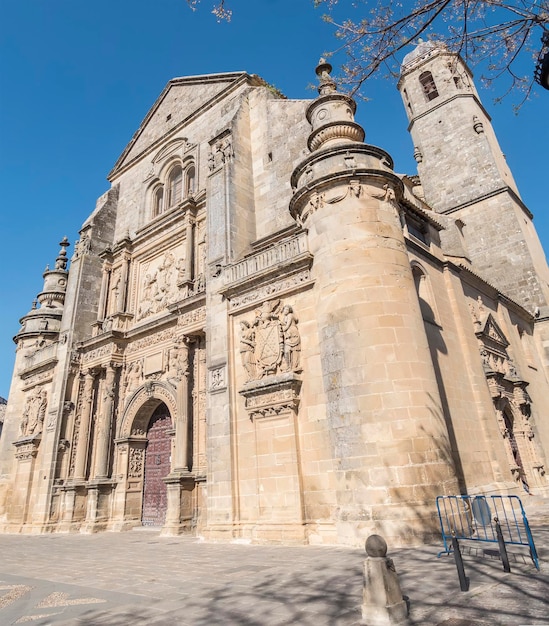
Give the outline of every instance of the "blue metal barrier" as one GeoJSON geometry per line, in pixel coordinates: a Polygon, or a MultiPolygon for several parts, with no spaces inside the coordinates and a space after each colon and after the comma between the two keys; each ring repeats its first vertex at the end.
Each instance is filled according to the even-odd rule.
{"type": "Polygon", "coordinates": [[[539,561],[533,538],[521,500],[518,496],[488,496],[480,495],[474,496],[460,495],[458,496],[438,496],[436,501],[444,546],[444,550],[437,555],[452,553],[452,538],[471,541],[496,543],[501,542],[501,536],[505,544],[528,546],[534,566],[539,570],[539,561]],[[498,540],[498,525],[501,531],[499,540],[498,540]]]}

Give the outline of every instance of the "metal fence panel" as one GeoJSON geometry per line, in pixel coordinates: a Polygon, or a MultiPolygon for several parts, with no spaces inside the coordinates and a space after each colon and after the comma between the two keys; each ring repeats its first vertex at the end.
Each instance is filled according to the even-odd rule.
{"type": "Polygon", "coordinates": [[[465,495],[456,496],[438,496],[436,502],[444,546],[444,550],[439,555],[452,552],[452,538],[474,541],[495,543],[499,542],[495,525],[499,523],[505,544],[522,545],[529,548],[531,557],[535,567],[539,570],[538,557],[530,527],[521,501],[518,496],[482,495],[473,496],[465,495]]]}

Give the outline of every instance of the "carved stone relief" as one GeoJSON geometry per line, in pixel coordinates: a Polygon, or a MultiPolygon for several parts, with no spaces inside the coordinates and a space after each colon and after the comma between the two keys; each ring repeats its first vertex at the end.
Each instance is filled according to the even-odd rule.
{"type": "Polygon", "coordinates": [[[265,302],[255,312],[255,319],[251,321],[241,320],[240,325],[240,344],[239,348],[242,365],[246,373],[248,381],[260,379],[268,375],[291,371],[296,372],[300,370],[301,339],[297,325],[298,321],[290,305],[282,305],[280,300],[270,300],[265,302]]]}
{"type": "Polygon", "coordinates": [[[181,270],[185,263],[182,251],[166,251],[163,256],[142,265],[140,273],[140,282],[136,320],[139,321],[148,317],[164,311],[168,305],[176,301],[180,298],[177,284],[181,282],[181,270]]]}
{"type": "Polygon", "coordinates": [[[137,448],[131,447],[129,451],[128,478],[140,478],[143,472],[144,450],[143,448],[137,448]]]}
{"type": "Polygon", "coordinates": [[[43,429],[47,406],[48,399],[46,390],[42,388],[38,388],[33,392],[27,398],[20,426],[20,436],[24,437],[29,436],[37,435],[41,433],[43,429]]]}
{"type": "Polygon", "coordinates": [[[183,337],[175,339],[174,346],[168,350],[168,366],[167,377],[169,381],[175,383],[175,384],[181,380],[183,376],[188,376],[189,372],[189,349],[187,343],[183,337]]]}
{"type": "Polygon", "coordinates": [[[132,362],[127,363],[125,368],[122,389],[122,395],[124,397],[130,394],[142,384],[143,376],[143,359],[139,359],[132,362]]]}
{"type": "Polygon", "coordinates": [[[222,167],[226,163],[231,161],[234,156],[232,137],[229,133],[227,133],[215,139],[214,139],[210,146],[210,151],[208,155],[208,163],[209,171],[213,172],[222,167]]]}
{"type": "Polygon", "coordinates": [[[210,379],[209,390],[212,392],[220,391],[226,389],[227,385],[226,364],[210,369],[210,379]]]}

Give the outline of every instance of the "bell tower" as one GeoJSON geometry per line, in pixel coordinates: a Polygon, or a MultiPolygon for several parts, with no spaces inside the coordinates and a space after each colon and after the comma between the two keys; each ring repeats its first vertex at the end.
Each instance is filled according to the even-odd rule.
{"type": "Polygon", "coordinates": [[[448,214],[464,223],[464,234],[474,269],[505,293],[532,312],[543,310],[549,303],[549,269],[532,220],[533,216],[520,197],[516,184],[499,145],[488,114],[481,102],[470,71],[459,55],[449,51],[443,43],[421,42],[403,61],[398,87],[402,96],[409,121],[409,129],[414,145],[414,154],[426,200],[436,212],[448,214]]]}

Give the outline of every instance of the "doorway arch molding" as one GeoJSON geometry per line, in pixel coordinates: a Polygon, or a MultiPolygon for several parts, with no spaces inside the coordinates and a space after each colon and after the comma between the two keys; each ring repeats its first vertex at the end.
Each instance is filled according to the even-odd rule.
{"type": "Polygon", "coordinates": [[[177,399],[175,390],[169,383],[162,381],[147,381],[132,394],[123,414],[118,435],[118,439],[125,439],[135,435],[144,435],[147,429],[149,418],[156,407],[162,402],[166,405],[170,413],[172,419],[172,423],[175,423],[177,412],[177,399]],[[150,408],[150,411],[144,409],[150,408]]]}

